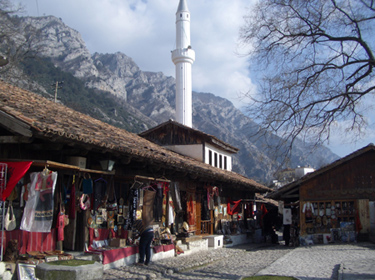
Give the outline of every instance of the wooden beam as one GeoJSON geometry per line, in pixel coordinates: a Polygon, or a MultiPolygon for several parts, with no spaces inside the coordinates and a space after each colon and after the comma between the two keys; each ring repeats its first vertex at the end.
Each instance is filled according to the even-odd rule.
{"type": "Polygon", "coordinates": [[[32,135],[31,127],[23,122],[6,113],[2,111],[0,111],[0,124],[6,129],[12,132],[13,133],[19,134],[26,137],[32,137],[33,133],[32,135]]]}
{"type": "Polygon", "coordinates": [[[0,143],[3,144],[9,144],[26,143],[30,143],[32,142],[32,138],[21,136],[0,136],[0,143]]]}

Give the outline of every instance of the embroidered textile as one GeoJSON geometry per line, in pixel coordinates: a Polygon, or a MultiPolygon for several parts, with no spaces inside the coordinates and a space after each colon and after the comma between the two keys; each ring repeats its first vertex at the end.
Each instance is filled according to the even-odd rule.
{"type": "Polygon", "coordinates": [[[24,211],[21,223],[20,229],[31,232],[49,232],[51,229],[53,219],[53,215],[54,201],[53,199],[55,187],[57,179],[57,172],[53,172],[48,170],[41,172],[35,172],[30,174],[31,183],[27,202],[24,211]]]}

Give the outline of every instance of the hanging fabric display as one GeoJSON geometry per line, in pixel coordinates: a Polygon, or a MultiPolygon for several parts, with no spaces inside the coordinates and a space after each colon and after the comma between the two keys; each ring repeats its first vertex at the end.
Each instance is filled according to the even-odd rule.
{"type": "Polygon", "coordinates": [[[118,208],[116,194],[115,190],[114,181],[113,177],[111,177],[111,179],[109,183],[108,190],[108,197],[107,206],[107,210],[118,211],[118,208]]]}
{"type": "Polygon", "coordinates": [[[57,177],[57,172],[53,172],[47,169],[46,169],[41,172],[35,172],[30,174],[31,183],[29,192],[28,199],[25,206],[20,229],[31,232],[50,232],[52,224],[53,218],[53,214],[54,202],[53,198],[57,177]]]}
{"type": "Polygon", "coordinates": [[[170,187],[170,191],[173,201],[174,205],[174,209],[176,213],[178,213],[182,211],[181,201],[180,196],[180,191],[179,186],[177,182],[171,182],[170,187]]]}
{"type": "Polygon", "coordinates": [[[233,201],[229,198],[228,199],[227,208],[227,212],[229,215],[233,215],[239,213],[240,209],[240,202],[243,200],[233,201]]]}
{"type": "Polygon", "coordinates": [[[163,194],[162,211],[162,222],[165,226],[166,223],[167,209],[167,199],[169,191],[169,184],[165,183],[163,185],[163,194]]]}
{"type": "Polygon", "coordinates": [[[195,206],[194,193],[188,193],[187,209],[188,213],[188,224],[191,225],[195,225],[195,206]]]}
{"type": "MultiPolygon", "coordinates": [[[[64,228],[66,224],[65,223],[65,210],[64,206],[63,206],[61,201],[60,202],[60,210],[57,218],[57,222],[56,226],[58,230],[57,231],[57,241],[63,241],[64,239],[64,228]]],[[[61,197],[60,199],[61,200],[61,197]]]]}
{"type": "Polygon", "coordinates": [[[158,183],[156,189],[156,193],[154,201],[154,218],[155,222],[160,222],[162,218],[163,199],[163,185],[162,183],[158,183]]]}
{"type": "Polygon", "coordinates": [[[105,195],[107,185],[107,181],[102,178],[98,178],[100,179],[95,180],[94,185],[94,203],[93,208],[96,212],[100,206],[101,205],[105,195]]]}
{"type": "Polygon", "coordinates": [[[244,207],[245,209],[245,218],[253,218],[253,203],[251,202],[246,202],[244,207]]]}
{"type": "Polygon", "coordinates": [[[7,214],[6,212],[4,224],[5,228],[7,231],[11,231],[15,229],[16,227],[16,221],[15,216],[13,210],[12,202],[10,201],[8,205],[7,214]]]}
{"type": "Polygon", "coordinates": [[[170,200],[168,204],[168,226],[174,223],[174,209],[173,202],[170,198],[170,200]]]}
{"type": "Polygon", "coordinates": [[[129,222],[128,226],[132,226],[136,219],[137,206],[138,200],[138,189],[131,189],[130,192],[129,210],[129,222]]]}
{"type": "Polygon", "coordinates": [[[219,197],[219,192],[218,187],[207,186],[207,194],[208,208],[209,210],[213,210],[214,208],[214,196],[219,197]]]}
{"type": "Polygon", "coordinates": [[[205,221],[210,220],[210,214],[208,206],[208,202],[207,193],[203,193],[201,201],[201,219],[205,221]]]}
{"type": "Polygon", "coordinates": [[[83,193],[86,194],[92,194],[93,192],[93,182],[91,178],[90,179],[90,175],[88,175],[88,178],[84,178],[82,183],[83,193]]]}
{"type": "Polygon", "coordinates": [[[76,203],[75,199],[76,199],[75,175],[73,175],[73,179],[70,191],[69,209],[69,219],[70,219],[74,220],[76,216],[76,203]]]}
{"type": "MultiPolygon", "coordinates": [[[[306,202],[303,206],[302,213],[306,214],[305,215],[305,223],[311,223],[313,222],[313,218],[314,208],[312,203],[310,202],[306,202]]],[[[330,210],[330,207],[329,208],[330,210]]]]}
{"type": "Polygon", "coordinates": [[[156,193],[156,191],[152,189],[145,189],[144,192],[143,199],[142,218],[143,224],[146,226],[150,225],[153,220],[153,212],[154,200],[156,193]]]}

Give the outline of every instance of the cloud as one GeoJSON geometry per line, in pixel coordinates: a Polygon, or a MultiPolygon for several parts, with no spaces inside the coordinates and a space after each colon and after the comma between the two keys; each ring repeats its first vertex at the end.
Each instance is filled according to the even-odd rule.
{"type": "MultiPolygon", "coordinates": [[[[143,71],[163,72],[167,76],[175,76],[175,68],[171,58],[171,52],[175,47],[175,15],[179,0],[155,0],[149,1],[141,0],[67,0],[61,1],[39,0],[34,1],[24,0],[13,0],[25,5],[29,14],[35,16],[50,15],[58,16],[69,26],[80,32],[90,52],[111,53],[119,51],[131,57],[143,71]]],[[[244,0],[231,1],[223,0],[202,0],[198,1],[188,0],[187,4],[191,13],[191,36],[192,46],[196,53],[196,60],[193,65],[193,90],[199,92],[210,92],[230,100],[237,106],[241,105],[237,97],[240,92],[248,91],[248,87],[253,87],[248,71],[248,63],[245,58],[237,55],[239,29],[243,22],[243,17],[252,1],[244,0]]]]}

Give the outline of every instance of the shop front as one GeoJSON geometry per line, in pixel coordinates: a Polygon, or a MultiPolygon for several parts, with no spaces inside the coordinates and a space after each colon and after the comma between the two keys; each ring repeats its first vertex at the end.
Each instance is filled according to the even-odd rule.
{"type": "Polygon", "coordinates": [[[298,223],[301,244],[305,245],[310,244],[326,244],[334,242],[353,242],[374,240],[374,230],[371,225],[375,222],[375,218],[371,210],[374,204],[375,198],[375,184],[373,180],[375,163],[375,147],[371,144],[331,164],[305,176],[300,179],[285,186],[268,196],[274,199],[283,200],[284,205],[297,205],[299,209],[294,218],[298,223]]]}
{"type": "Polygon", "coordinates": [[[215,210],[208,205],[207,194],[217,202],[218,197],[232,197],[233,190],[238,190],[242,198],[253,197],[255,192],[265,193],[269,189],[241,175],[214,167],[197,160],[168,150],[137,135],[101,122],[90,117],[45,99],[40,96],[0,81],[0,97],[4,100],[0,107],[1,129],[0,162],[27,162],[31,164],[20,177],[14,180],[14,190],[7,189],[10,177],[4,176],[10,169],[2,173],[3,193],[10,191],[3,198],[2,208],[5,218],[9,206],[15,214],[10,216],[10,222],[3,232],[3,248],[4,258],[11,240],[18,241],[8,253],[11,260],[36,263],[50,259],[70,257],[69,252],[78,252],[91,254],[108,266],[134,262],[138,252],[138,236],[132,225],[135,220],[146,218],[153,221],[155,239],[152,245],[154,257],[182,254],[184,250],[178,247],[177,239],[215,234],[215,210]],[[209,216],[204,216],[202,203],[207,205],[209,216]],[[218,187],[218,193],[211,186],[218,187]]]}

